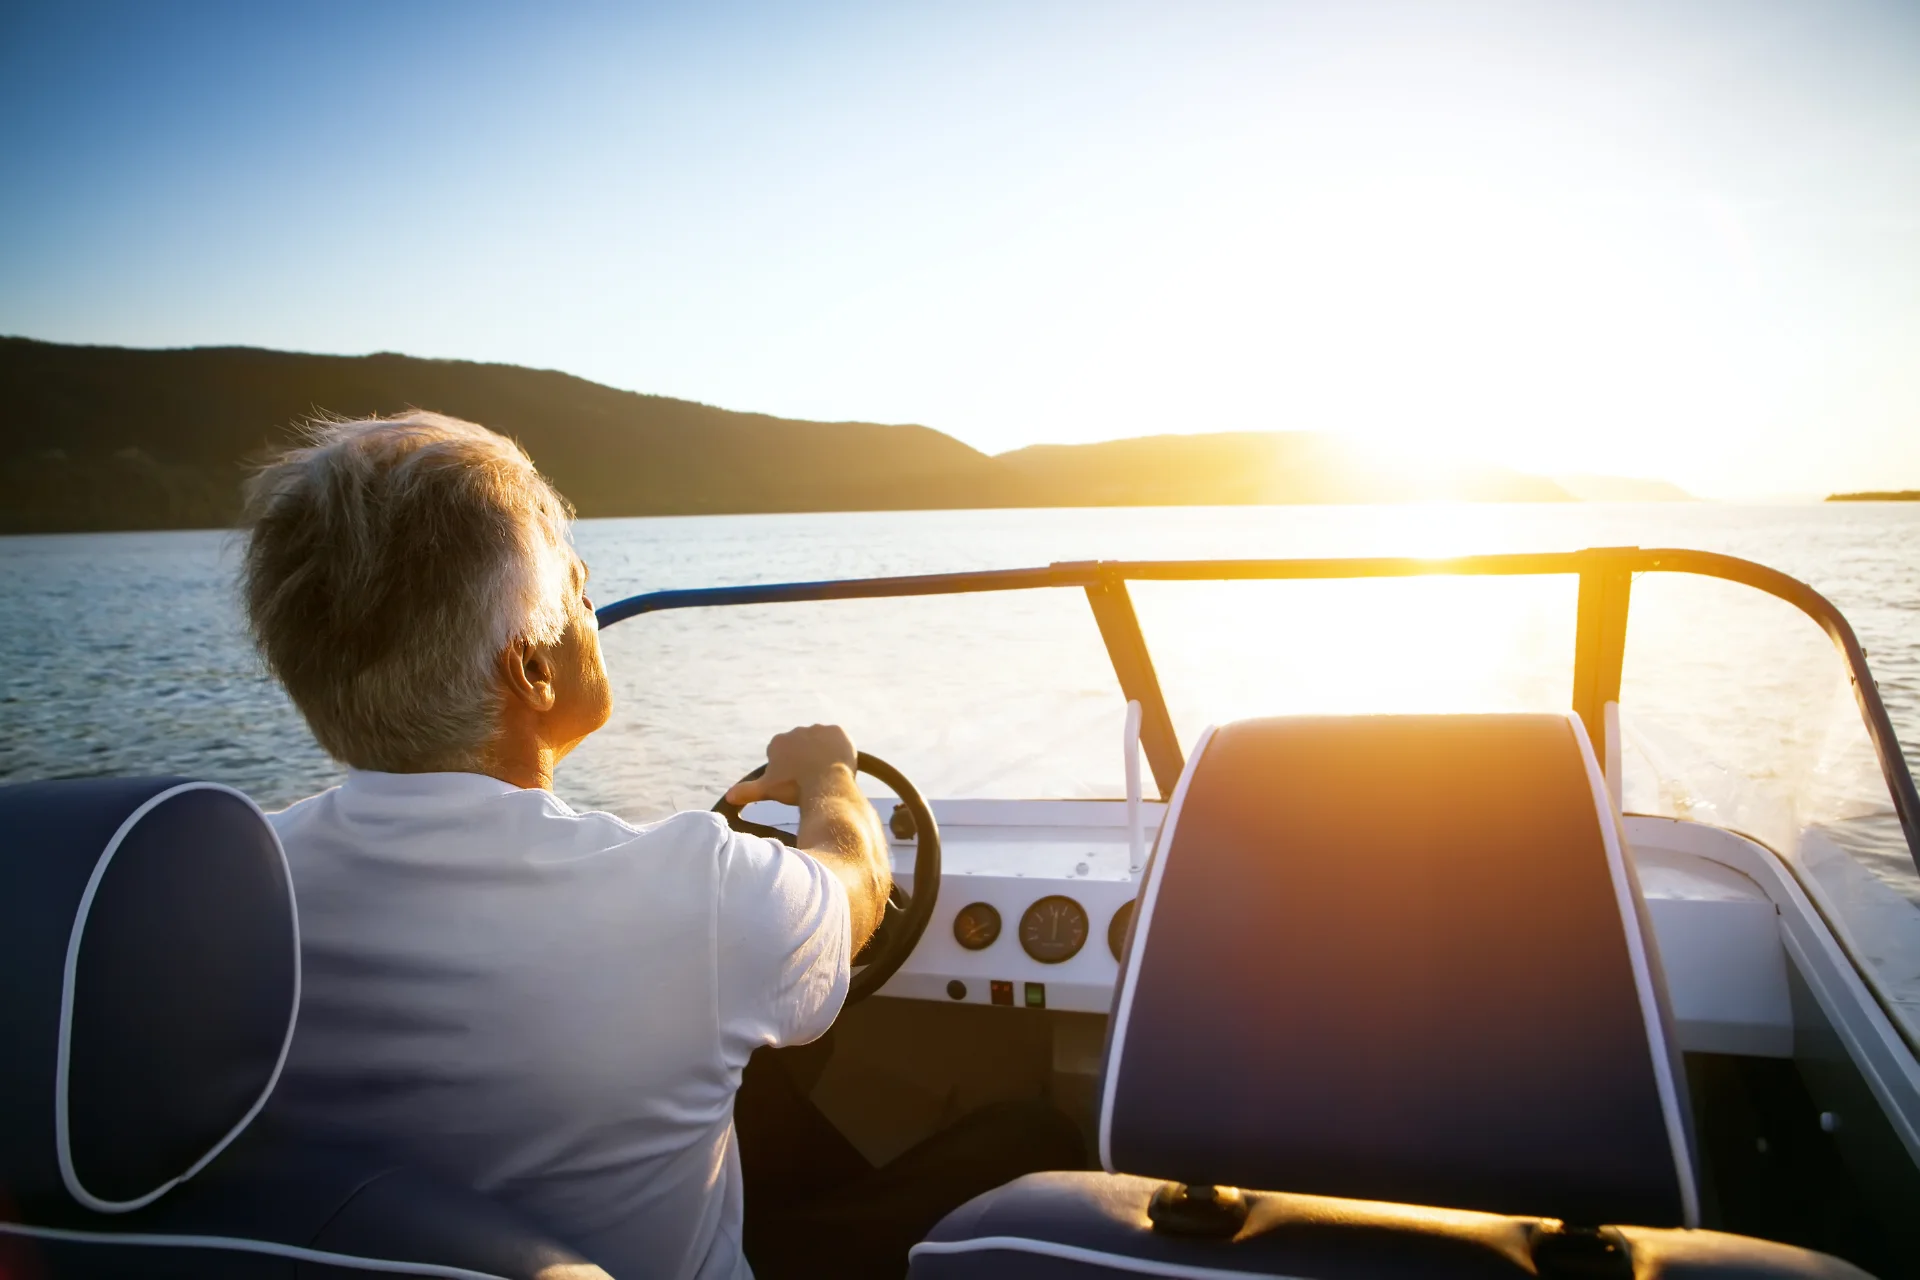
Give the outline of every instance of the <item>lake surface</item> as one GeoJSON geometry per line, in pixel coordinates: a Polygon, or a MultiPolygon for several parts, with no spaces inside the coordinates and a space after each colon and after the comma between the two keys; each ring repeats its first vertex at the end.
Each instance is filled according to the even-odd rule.
{"type": "MultiPolygon", "coordinates": [[[[767,736],[796,722],[836,719],[936,795],[1118,795],[1121,697],[1081,593],[1049,591],[956,598],[690,611],[630,620],[603,635],[618,700],[614,721],[562,767],[558,789],[573,802],[640,818],[701,806],[754,763],[767,736]]],[[[1455,554],[1633,544],[1711,549],[1755,559],[1807,580],[1841,606],[1862,636],[1910,759],[1920,755],[1920,503],[1787,506],[1587,505],[1219,508],[831,514],[582,521],[576,532],[598,601],[668,587],[1011,567],[1078,559],[1455,554]]],[[[199,532],[0,538],[0,637],[10,658],[0,682],[0,780],[125,773],[180,773],[232,783],[276,808],[341,778],[247,648],[236,605],[232,534],[199,532]]],[[[1565,709],[1571,689],[1574,581],[1557,579],[1135,586],[1136,600],[1183,743],[1210,721],[1290,711],[1565,709]]],[[[1814,822],[1852,823],[1868,866],[1907,897],[1919,898],[1831,645],[1794,610],[1743,588],[1669,574],[1636,582],[1625,688],[1629,807],[1706,818],[1772,837],[1814,822]]]]}

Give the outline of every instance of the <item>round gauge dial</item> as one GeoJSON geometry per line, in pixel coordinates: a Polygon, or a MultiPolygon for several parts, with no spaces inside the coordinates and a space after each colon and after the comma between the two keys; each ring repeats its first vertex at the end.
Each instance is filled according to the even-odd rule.
{"type": "Polygon", "coordinates": [[[1107,934],[1108,946],[1116,962],[1121,959],[1129,928],[1136,904],[1135,900],[1129,900],[1116,911],[1110,922],[1107,934]]]}
{"type": "Polygon", "coordinates": [[[1080,951],[1089,936],[1090,926],[1086,911],[1076,900],[1060,895],[1051,895],[1032,903],[1020,921],[1019,936],[1022,947],[1030,957],[1042,963],[1057,964],[1070,959],[1080,951]]]}
{"type": "Polygon", "coordinates": [[[953,931],[955,939],[963,948],[975,951],[985,949],[998,939],[1002,928],[1002,919],[996,908],[984,902],[975,902],[961,909],[954,918],[953,931]]]}

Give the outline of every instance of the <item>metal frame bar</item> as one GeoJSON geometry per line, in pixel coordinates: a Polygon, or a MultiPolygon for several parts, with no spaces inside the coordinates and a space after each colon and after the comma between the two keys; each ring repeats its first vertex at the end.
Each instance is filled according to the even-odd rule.
{"type": "Polygon", "coordinates": [[[1602,562],[1580,571],[1572,706],[1583,721],[1601,762],[1612,758],[1605,712],[1606,703],[1619,700],[1624,663],[1627,620],[1633,574],[1617,564],[1602,562]]]}
{"type": "Polygon", "coordinates": [[[1170,798],[1184,768],[1184,758],[1125,579],[1107,578],[1084,588],[1125,698],[1139,702],[1142,708],[1140,741],[1162,799],[1170,798]]]}
{"type": "Polygon", "coordinates": [[[1604,704],[1619,697],[1632,576],[1648,572],[1675,572],[1722,579],[1757,589],[1795,606],[1824,630],[1847,664],[1853,690],[1917,870],[1920,866],[1920,798],[1863,650],[1848,621],[1830,601],[1805,583],[1755,562],[1698,550],[1620,547],[1556,553],[1488,555],[1446,559],[1396,558],[1170,561],[1087,561],[1011,570],[663,591],[634,595],[597,610],[601,628],[642,614],[685,608],[957,594],[1050,588],[1085,590],[1124,693],[1143,705],[1142,742],[1164,799],[1184,766],[1176,736],[1126,584],[1130,581],[1211,581],[1337,579],[1427,576],[1537,576],[1572,574],[1581,578],[1572,705],[1585,722],[1602,758],[1606,758],[1604,704]]]}

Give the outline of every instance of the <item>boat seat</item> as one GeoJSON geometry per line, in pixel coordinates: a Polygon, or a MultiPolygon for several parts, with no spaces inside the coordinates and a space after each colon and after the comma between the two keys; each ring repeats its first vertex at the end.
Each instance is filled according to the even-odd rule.
{"type": "Polygon", "coordinates": [[[0,1150],[0,1275],[242,1277],[389,1274],[515,1280],[582,1280],[605,1273],[487,1198],[401,1167],[364,1148],[333,1144],[256,1120],[279,1076],[297,1015],[300,979],[297,916],[284,854],[259,809],[244,794],[215,784],[164,778],[75,780],[0,786],[0,1150]]]}
{"type": "Polygon", "coordinates": [[[1010,1183],[949,1214],[910,1255],[915,1280],[1041,1277],[1278,1275],[1310,1280],[1436,1276],[1861,1276],[1838,1258],[1698,1229],[1700,1209],[1690,1116],[1655,944],[1614,809],[1581,722],[1569,715],[1302,717],[1239,722],[1204,736],[1187,765],[1148,867],[1112,1010],[1099,1113],[1100,1172],[1045,1173],[1010,1183]]]}

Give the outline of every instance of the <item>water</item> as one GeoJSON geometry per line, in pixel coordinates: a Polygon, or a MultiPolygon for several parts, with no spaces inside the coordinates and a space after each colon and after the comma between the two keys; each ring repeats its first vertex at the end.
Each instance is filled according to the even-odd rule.
{"type": "MultiPolygon", "coordinates": [[[[706,803],[753,762],[767,734],[800,720],[836,718],[939,795],[1111,795],[1118,789],[1120,698],[1082,596],[1065,592],[690,612],[631,620],[604,636],[618,701],[614,722],[563,767],[558,788],[576,802],[639,817],[706,803]]],[[[576,532],[599,600],[666,587],[1021,566],[1076,559],[1473,553],[1632,544],[1695,547],[1753,558],[1806,580],[1837,602],[1862,636],[1910,759],[1920,752],[1920,504],[1750,507],[1677,505],[1311,507],[830,514],[585,521],[576,532]]],[[[236,607],[232,535],[198,532],[0,538],[0,635],[10,659],[0,687],[0,780],[127,773],[178,773],[230,782],[276,808],[341,778],[247,649],[236,607]]],[[[1268,711],[1566,707],[1571,676],[1571,579],[1136,587],[1136,598],[1184,742],[1206,721],[1268,711]]],[[[1729,778],[1751,794],[1854,790],[1766,822],[1873,816],[1872,778],[1836,781],[1834,759],[1859,757],[1857,718],[1834,692],[1839,667],[1826,640],[1792,611],[1740,588],[1662,576],[1637,583],[1625,696],[1642,806],[1735,822],[1729,778]]],[[[1885,856],[1875,872],[1909,892],[1912,868],[1885,856]]]]}
{"type": "MultiPolygon", "coordinates": [[[[711,800],[757,760],[769,734],[797,723],[835,720],[937,797],[1120,795],[1122,699],[1082,592],[1058,591],[687,611],[633,619],[602,634],[617,701],[612,722],[562,765],[556,788],[575,803],[643,819],[711,800]]],[[[1433,556],[1636,544],[1716,550],[1765,563],[1809,582],[1847,613],[1868,653],[1908,759],[1920,758],[1920,503],[1764,507],[1600,505],[1309,507],[832,514],[583,521],[576,533],[599,601],[662,588],[1042,565],[1060,560],[1381,555],[1433,556]]],[[[1627,809],[1707,821],[1753,835],[1783,853],[1912,1043],[1920,1045],[1920,885],[1832,644],[1797,610],[1743,587],[1679,574],[1636,579],[1621,700],[1627,809]]],[[[341,780],[250,651],[236,606],[234,536],[203,531],[0,538],[0,781],[115,774],[180,774],[230,783],[274,809],[341,780]]],[[[1576,581],[1565,578],[1135,585],[1133,594],[1182,743],[1207,724],[1261,713],[1564,709],[1570,704],[1576,581]]]]}

